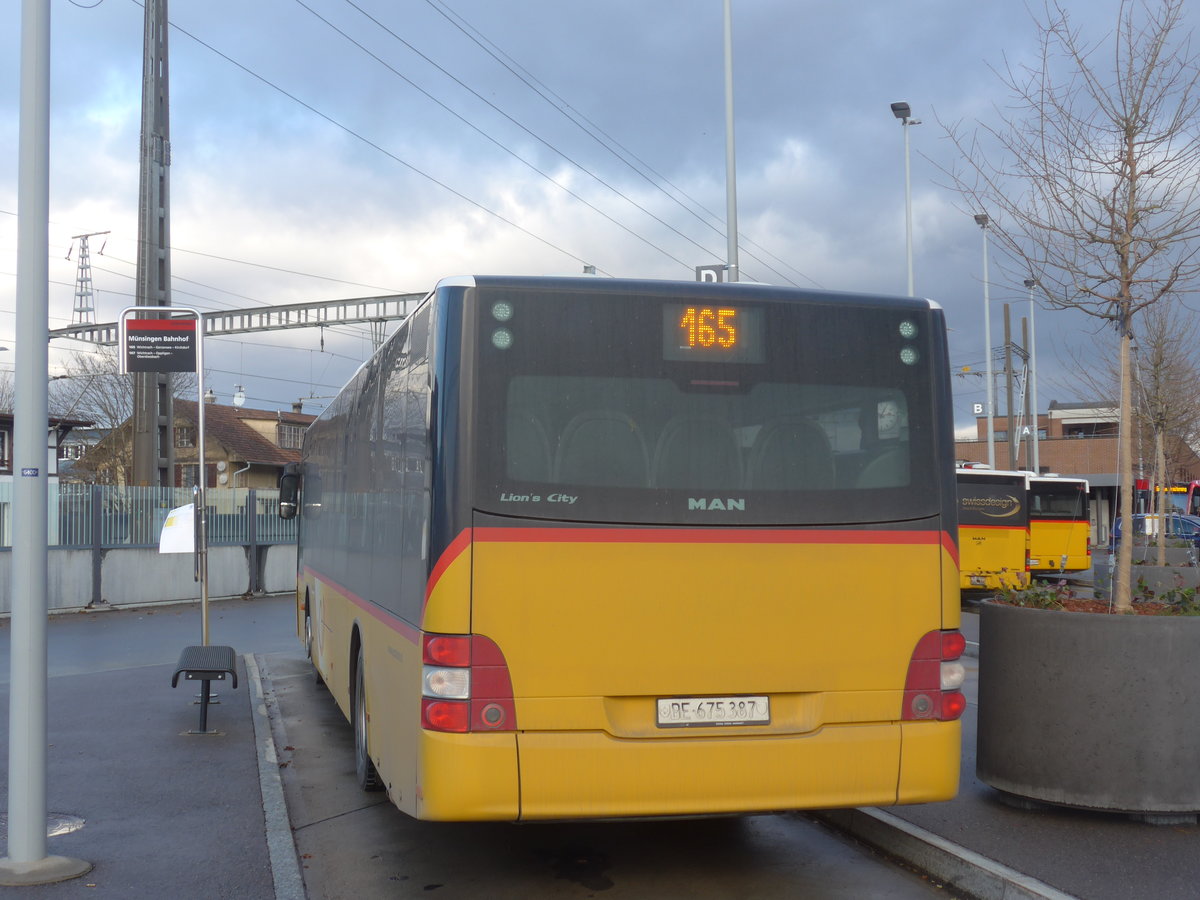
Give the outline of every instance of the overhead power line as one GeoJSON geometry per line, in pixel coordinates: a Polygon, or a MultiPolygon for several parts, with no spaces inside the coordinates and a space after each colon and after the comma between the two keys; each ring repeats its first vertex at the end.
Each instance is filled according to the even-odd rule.
{"type": "MultiPolygon", "coordinates": [[[[375,17],[351,0],[345,2],[402,45],[522,131],[607,189],[657,222],[705,253],[712,252],[633,199],[508,113],[440,65],[375,17]]],[[[413,88],[473,130],[567,194],[631,235],[688,269],[692,266],[615,219],[575,192],[513,151],[491,135],[408,78],[337,26],[316,12],[302,0],[294,1],[413,88]]]]}
{"type": "MultiPolygon", "coordinates": [[[[653,187],[698,221],[723,237],[721,218],[661,173],[543,82],[457,12],[439,0],[424,0],[429,6],[555,110],[653,187]],[[692,206],[685,204],[679,197],[686,199],[692,206]],[[669,185],[674,194],[662,185],[669,185]]],[[[816,286],[821,287],[814,279],[782,260],[742,233],[738,234],[739,245],[744,242],[816,286]]],[[[752,254],[746,254],[786,281],[794,282],[752,254]]],[[[351,0],[345,0],[349,4],[358,8],[351,0]]]]}
{"type": "Polygon", "coordinates": [[[517,230],[541,244],[582,264],[589,264],[588,260],[556,244],[463,193],[404,159],[329,115],[316,108],[180,26],[172,23],[172,28],[233,65],[248,75],[342,131],[470,205],[501,222],[517,230]]]}

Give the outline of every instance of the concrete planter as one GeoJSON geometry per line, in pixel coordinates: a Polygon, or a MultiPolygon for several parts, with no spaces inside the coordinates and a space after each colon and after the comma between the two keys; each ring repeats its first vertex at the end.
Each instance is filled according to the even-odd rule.
{"type": "Polygon", "coordinates": [[[977,776],[981,781],[1010,794],[1055,804],[1152,816],[1200,812],[1200,672],[1200,617],[1120,616],[1048,611],[985,603],[981,610],[977,776]]]}

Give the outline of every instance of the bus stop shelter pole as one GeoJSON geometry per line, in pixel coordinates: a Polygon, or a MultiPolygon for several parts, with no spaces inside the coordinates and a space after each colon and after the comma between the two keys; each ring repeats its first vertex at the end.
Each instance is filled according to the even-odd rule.
{"type": "Polygon", "coordinates": [[[22,0],[19,140],[16,374],[13,459],[15,519],[23,524],[13,536],[8,801],[8,855],[0,861],[0,885],[27,885],[48,883],[80,876],[91,870],[90,862],[47,856],[47,715],[48,449],[48,281],[50,0],[22,0]]]}
{"type": "Polygon", "coordinates": [[[196,540],[196,572],[201,585],[201,615],[202,645],[209,645],[209,608],[207,511],[206,496],[207,471],[206,464],[204,367],[203,363],[204,323],[199,311],[192,310],[196,317],[196,360],[198,405],[197,410],[198,454],[199,460],[197,482],[195,494],[196,540]]]}

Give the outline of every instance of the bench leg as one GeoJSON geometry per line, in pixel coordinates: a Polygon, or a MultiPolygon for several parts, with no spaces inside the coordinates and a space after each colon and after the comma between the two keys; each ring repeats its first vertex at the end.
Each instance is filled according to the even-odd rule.
{"type": "Polygon", "coordinates": [[[210,692],[210,680],[203,680],[201,683],[200,704],[200,721],[198,730],[189,732],[191,734],[201,735],[210,734],[215,734],[218,732],[210,732],[207,728],[207,717],[210,692]]]}

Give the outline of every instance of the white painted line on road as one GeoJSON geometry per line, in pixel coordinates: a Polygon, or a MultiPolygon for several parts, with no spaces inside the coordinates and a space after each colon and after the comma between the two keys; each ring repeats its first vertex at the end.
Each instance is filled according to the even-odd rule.
{"type": "Polygon", "coordinates": [[[279,766],[270,721],[268,702],[259,668],[252,654],[246,653],[243,657],[252,687],[252,711],[267,842],[274,886],[274,900],[305,900],[306,894],[299,866],[294,839],[279,772],[279,766]]]}
{"type": "Polygon", "coordinates": [[[921,828],[897,816],[878,809],[857,809],[823,810],[813,814],[826,822],[915,866],[943,882],[984,900],[1078,900],[1073,896],[921,828]]]}

